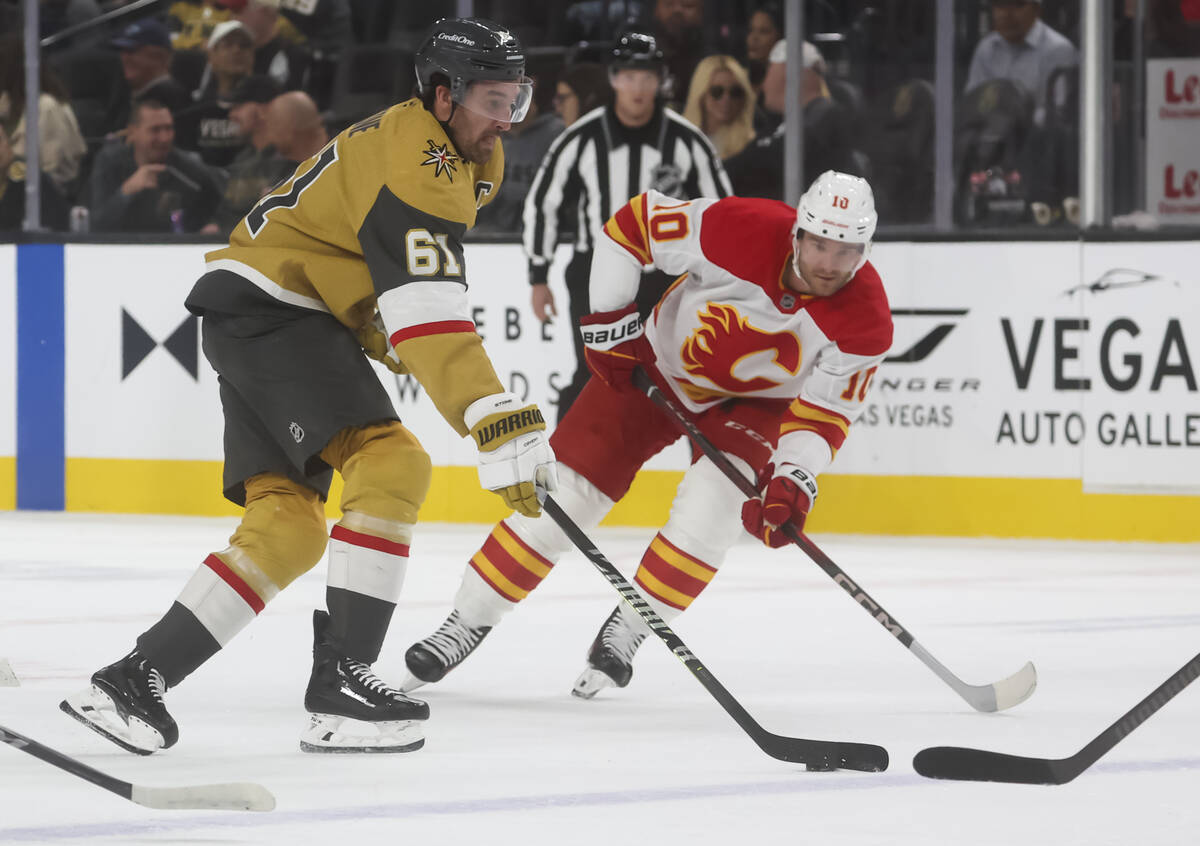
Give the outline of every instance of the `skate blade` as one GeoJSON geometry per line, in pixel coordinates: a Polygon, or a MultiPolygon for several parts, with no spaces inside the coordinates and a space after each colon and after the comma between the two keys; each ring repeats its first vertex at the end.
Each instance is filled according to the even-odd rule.
{"type": "Polygon", "coordinates": [[[93,684],[86,690],[68,697],[60,702],[60,710],[125,750],[140,755],[149,755],[163,748],[164,740],[160,732],[134,716],[127,723],[121,716],[110,696],[93,684]]]}
{"type": "Polygon", "coordinates": [[[326,714],[310,714],[310,723],[301,735],[300,744],[302,751],[313,753],[391,753],[415,751],[423,747],[425,742],[421,721],[411,720],[380,722],[370,722],[326,714]]]}
{"type": "Polygon", "coordinates": [[[399,687],[400,692],[407,694],[427,684],[427,682],[416,677],[410,671],[399,687]]]}
{"type": "Polygon", "coordinates": [[[607,688],[617,686],[612,678],[603,672],[589,666],[577,679],[571,691],[572,695],[578,698],[589,700],[595,697],[597,693],[607,688]]]}

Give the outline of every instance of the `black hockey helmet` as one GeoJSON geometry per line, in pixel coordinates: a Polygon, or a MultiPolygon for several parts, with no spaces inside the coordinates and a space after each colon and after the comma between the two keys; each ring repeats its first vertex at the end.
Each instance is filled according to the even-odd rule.
{"type": "Polygon", "coordinates": [[[516,84],[520,93],[508,106],[508,115],[488,115],[517,123],[525,116],[532,93],[532,86],[525,74],[525,57],[520,42],[505,26],[480,18],[454,19],[444,18],[434,24],[416,54],[414,63],[418,89],[423,97],[433,90],[433,76],[440,74],[448,79],[452,100],[470,110],[479,111],[467,102],[467,90],[471,83],[478,81],[500,81],[516,84]]]}
{"type": "Polygon", "coordinates": [[[664,62],[663,52],[652,35],[639,31],[629,30],[620,35],[612,50],[609,65],[614,70],[627,68],[638,69],[662,70],[664,62]]]}

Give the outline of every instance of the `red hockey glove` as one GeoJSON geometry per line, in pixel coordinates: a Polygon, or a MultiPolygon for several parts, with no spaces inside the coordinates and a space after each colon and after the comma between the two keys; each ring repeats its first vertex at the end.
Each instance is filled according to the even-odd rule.
{"type": "Polygon", "coordinates": [[[817,484],[812,474],[796,465],[784,463],[777,470],[769,463],[762,474],[762,479],[769,479],[762,498],[749,499],[742,506],[742,522],[748,532],[774,549],[786,545],[791,541],[784,533],[777,529],[789,520],[797,531],[802,531],[808,513],[811,509],[817,495],[817,484]]]}
{"type": "Polygon", "coordinates": [[[640,365],[653,364],[654,354],[643,332],[643,325],[634,303],[615,311],[593,313],[580,319],[580,326],[587,364],[592,373],[609,387],[619,391],[634,391],[631,380],[633,370],[640,365]]]}

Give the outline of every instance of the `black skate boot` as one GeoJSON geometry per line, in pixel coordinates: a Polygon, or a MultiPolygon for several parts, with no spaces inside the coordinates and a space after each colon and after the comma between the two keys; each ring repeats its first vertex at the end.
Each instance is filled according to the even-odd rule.
{"type": "Polygon", "coordinates": [[[637,631],[628,624],[623,613],[623,606],[618,605],[603,624],[589,650],[587,658],[588,666],[576,681],[572,690],[573,696],[590,700],[602,689],[613,686],[620,688],[627,686],[633,674],[632,660],[635,653],[647,635],[645,627],[641,625],[637,631]]]}
{"type": "Polygon", "coordinates": [[[438,682],[451,670],[457,666],[476,649],[493,627],[488,626],[471,628],[460,623],[458,611],[454,610],[431,636],[414,644],[406,651],[405,660],[410,674],[401,686],[403,691],[412,691],[423,684],[438,682]]]}
{"type": "Polygon", "coordinates": [[[318,610],[314,612],[313,670],[305,695],[305,707],[310,713],[310,724],[301,736],[301,750],[308,752],[414,752],[425,744],[421,723],[429,718],[429,706],[389,687],[372,672],[370,665],[346,656],[326,634],[330,617],[326,612],[318,610]]]}
{"type": "Polygon", "coordinates": [[[162,675],[136,649],[121,660],[98,671],[91,677],[91,687],[60,702],[60,709],[119,746],[135,754],[148,755],[160,749],[172,747],[178,740],[178,726],[166,709],[162,698],[166,688],[162,675]]]}

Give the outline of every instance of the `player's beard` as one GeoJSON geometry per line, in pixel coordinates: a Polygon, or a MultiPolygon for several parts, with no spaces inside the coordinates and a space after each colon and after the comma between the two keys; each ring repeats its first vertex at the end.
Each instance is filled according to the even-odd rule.
{"type": "Polygon", "coordinates": [[[488,162],[494,153],[497,143],[499,143],[499,134],[490,132],[482,135],[476,139],[474,143],[467,152],[467,159],[472,162],[480,164],[484,164],[488,162]],[[491,143],[488,142],[490,138],[491,143]]]}
{"type": "Polygon", "coordinates": [[[494,153],[496,144],[499,140],[499,132],[485,131],[469,141],[461,136],[465,133],[459,132],[452,122],[445,125],[456,150],[464,162],[486,164],[494,153]],[[485,142],[490,138],[494,140],[490,145],[485,142]]]}

